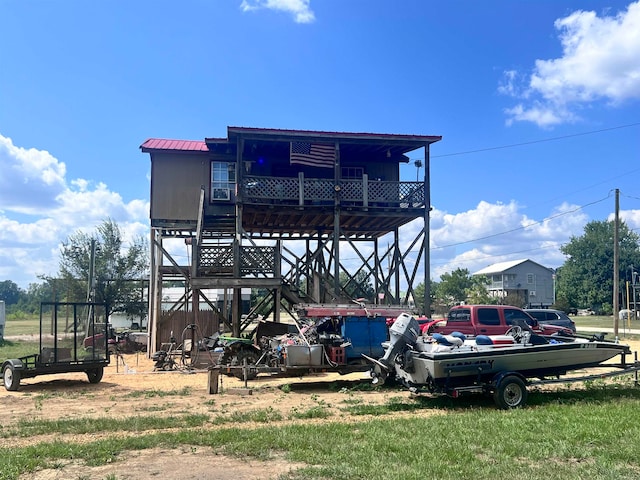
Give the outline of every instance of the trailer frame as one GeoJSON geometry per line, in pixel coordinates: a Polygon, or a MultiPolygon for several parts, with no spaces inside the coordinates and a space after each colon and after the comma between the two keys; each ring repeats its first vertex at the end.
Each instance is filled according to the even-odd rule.
{"type": "Polygon", "coordinates": [[[110,362],[110,353],[107,340],[108,325],[107,304],[95,302],[42,302],[40,310],[39,352],[18,358],[4,360],[1,369],[4,386],[7,391],[15,391],[19,389],[21,379],[32,378],[42,375],[77,372],[86,372],[90,384],[99,383],[103,377],[104,369],[110,362]],[[90,349],[84,347],[84,340],[90,336],[96,337],[97,332],[104,332],[101,342],[93,342],[90,349]],[[62,319],[66,325],[61,327],[62,319]]]}

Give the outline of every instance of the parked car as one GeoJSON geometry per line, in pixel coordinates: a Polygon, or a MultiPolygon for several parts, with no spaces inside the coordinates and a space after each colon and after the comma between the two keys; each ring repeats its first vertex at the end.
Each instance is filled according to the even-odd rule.
{"type": "Polygon", "coordinates": [[[573,331],[569,328],[548,324],[543,324],[518,307],[503,305],[460,305],[451,308],[446,319],[433,321],[420,327],[423,333],[430,335],[435,333],[448,334],[459,332],[465,335],[503,335],[519,322],[525,322],[535,334],[548,336],[555,335],[562,335],[573,336],[573,331]]]}
{"type": "Polygon", "coordinates": [[[565,313],[561,311],[553,309],[524,309],[528,314],[537,319],[540,324],[555,325],[565,327],[570,329],[576,334],[576,326],[574,321],[565,313]]]}

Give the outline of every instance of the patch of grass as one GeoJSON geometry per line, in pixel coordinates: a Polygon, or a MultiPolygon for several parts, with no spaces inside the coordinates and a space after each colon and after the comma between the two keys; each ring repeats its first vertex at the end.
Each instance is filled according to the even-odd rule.
{"type": "Polygon", "coordinates": [[[293,407],[291,412],[289,415],[289,419],[305,419],[326,418],[330,417],[331,413],[329,409],[321,405],[317,405],[305,410],[300,410],[296,407],[293,407]]]}
{"type": "Polygon", "coordinates": [[[176,390],[157,390],[157,389],[137,391],[130,392],[122,396],[128,398],[149,398],[173,396],[189,396],[191,393],[191,387],[183,387],[182,389],[176,390]]]}
{"type": "Polygon", "coordinates": [[[383,404],[361,404],[351,405],[343,409],[345,411],[353,415],[384,415],[396,412],[403,412],[414,411],[420,408],[420,406],[413,402],[390,402],[383,404]]]}
{"type": "Polygon", "coordinates": [[[6,320],[4,336],[31,335],[35,335],[37,340],[39,336],[40,328],[40,318],[39,314],[33,315],[22,315],[18,318],[8,313],[6,320]]]}
{"type": "Polygon", "coordinates": [[[354,391],[373,391],[380,387],[373,385],[371,381],[367,380],[366,381],[356,382],[348,382],[348,383],[341,381],[333,382],[329,384],[328,389],[335,392],[346,393],[354,391]]]}
{"type": "Polygon", "coordinates": [[[271,407],[264,409],[256,409],[243,412],[239,411],[235,411],[228,415],[218,417],[213,420],[213,423],[217,424],[234,423],[246,423],[250,422],[263,423],[267,423],[279,421],[283,419],[282,414],[271,407]]]}
{"type": "Polygon", "coordinates": [[[136,409],[136,411],[147,412],[157,412],[166,411],[172,408],[173,404],[164,404],[162,405],[157,405],[136,409]]]}
{"type": "Polygon", "coordinates": [[[289,384],[285,384],[280,387],[280,390],[285,393],[290,393],[291,391],[291,385],[289,384]]]}
{"type": "Polygon", "coordinates": [[[57,433],[58,434],[88,434],[102,432],[125,432],[129,431],[140,432],[150,430],[172,428],[190,428],[202,426],[210,420],[208,415],[200,415],[166,416],[143,416],[124,419],[117,419],[105,417],[95,418],[48,420],[22,420],[14,427],[8,427],[0,432],[0,436],[5,438],[12,437],[24,437],[57,433]]]}
{"type": "Polygon", "coordinates": [[[0,361],[4,363],[4,360],[24,357],[38,353],[39,349],[39,339],[34,342],[16,341],[11,341],[7,339],[0,341],[0,361]]]}

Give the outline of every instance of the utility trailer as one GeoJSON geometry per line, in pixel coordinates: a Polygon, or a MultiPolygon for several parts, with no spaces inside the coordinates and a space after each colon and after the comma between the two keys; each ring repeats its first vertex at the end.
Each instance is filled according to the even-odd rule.
{"type": "Polygon", "coordinates": [[[37,353],[14,359],[6,359],[2,365],[3,382],[7,391],[15,391],[19,388],[21,379],[50,374],[77,372],[86,372],[90,384],[99,383],[103,377],[104,369],[110,363],[110,354],[107,341],[108,334],[107,304],[91,302],[76,303],[42,302],[40,312],[40,325],[39,344],[37,353]],[[94,338],[89,347],[85,347],[87,338],[94,338]]]}

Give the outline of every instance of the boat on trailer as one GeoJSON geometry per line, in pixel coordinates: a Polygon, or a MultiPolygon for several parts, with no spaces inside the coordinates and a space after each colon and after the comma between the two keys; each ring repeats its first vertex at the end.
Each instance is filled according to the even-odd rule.
{"type": "MultiPolygon", "coordinates": [[[[524,323],[513,325],[506,335],[467,337],[461,334],[422,336],[418,322],[411,316],[403,312],[390,327],[390,341],[384,344],[385,354],[380,359],[366,358],[373,364],[370,372],[374,383],[380,383],[391,377],[414,392],[444,393],[455,397],[468,393],[491,393],[499,408],[513,408],[523,406],[527,400],[527,385],[550,383],[557,383],[560,377],[574,371],[598,367],[613,369],[610,373],[576,377],[575,382],[635,372],[637,385],[637,373],[640,368],[636,352],[634,362],[627,362],[626,357],[633,353],[628,345],[607,341],[602,336],[589,338],[552,336],[548,337],[537,335],[524,323]],[[616,357],[620,356],[620,363],[604,363],[616,357]]],[[[570,377],[561,382],[573,381],[570,377]]]]}

